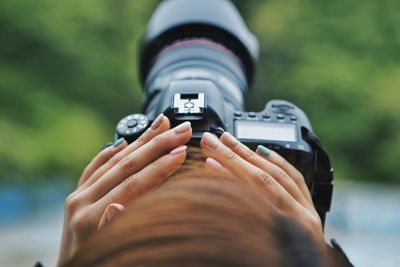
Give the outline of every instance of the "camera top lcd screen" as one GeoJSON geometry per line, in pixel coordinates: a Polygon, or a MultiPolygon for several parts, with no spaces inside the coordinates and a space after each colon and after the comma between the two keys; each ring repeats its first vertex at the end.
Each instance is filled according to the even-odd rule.
{"type": "Polygon", "coordinates": [[[296,128],[294,124],[282,123],[271,123],[255,121],[248,121],[236,120],[235,122],[236,130],[236,136],[240,139],[250,139],[265,140],[278,141],[295,142],[297,141],[296,128]]]}

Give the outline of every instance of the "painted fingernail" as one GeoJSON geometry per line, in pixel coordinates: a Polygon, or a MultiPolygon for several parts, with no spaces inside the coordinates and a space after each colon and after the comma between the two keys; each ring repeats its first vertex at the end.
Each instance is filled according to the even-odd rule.
{"type": "Polygon", "coordinates": [[[179,125],[174,128],[175,133],[179,134],[183,133],[187,131],[191,128],[191,123],[188,121],[185,122],[179,125]]]}
{"type": "Polygon", "coordinates": [[[123,143],[125,139],[124,138],[120,138],[116,140],[115,140],[113,144],[113,147],[117,147],[123,143]]]}
{"type": "Polygon", "coordinates": [[[212,149],[216,149],[218,147],[219,143],[219,142],[218,138],[214,135],[208,132],[205,132],[202,137],[204,144],[212,149]]]}
{"type": "Polygon", "coordinates": [[[261,145],[258,145],[257,148],[258,151],[263,155],[267,157],[270,156],[270,153],[267,148],[261,145]]]}
{"type": "Polygon", "coordinates": [[[228,132],[224,132],[223,136],[224,136],[226,143],[227,141],[227,146],[231,147],[235,146],[238,142],[238,140],[228,132]]]}
{"type": "Polygon", "coordinates": [[[154,131],[156,129],[161,125],[163,118],[164,115],[161,113],[153,122],[151,125],[151,127],[154,131]]]}
{"type": "Polygon", "coordinates": [[[208,166],[215,170],[219,170],[223,167],[222,166],[219,162],[212,158],[207,158],[206,161],[207,166],[208,166]]]}
{"type": "Polygon", "coordinates": [[[106,213],[107,219],[108,222],[112,220],[115,216],[115,215],[119,213],[121,211],[116,207],[111,205],[107,210],[107,215],[106,213]]]}
{"type": "Polygon", "coordinates": [[[187,146],[185,145],[178,147],[174,149],[170,152],[170,155],[176,155],[182,153],[187,150],[187,146]]]}

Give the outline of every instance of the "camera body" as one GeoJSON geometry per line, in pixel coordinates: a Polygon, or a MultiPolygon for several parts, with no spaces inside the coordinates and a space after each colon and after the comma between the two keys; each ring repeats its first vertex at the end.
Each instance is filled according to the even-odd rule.
{"type": "Polygon", "coordinates": [[[134,141],[147,129],[158,114],[162,113],[169,118],[172,127],[189,120],[192,124],[193,134],[189,144],[198,145],[203,132],[211,132],[219,136],[226,130],[254,151],[258,145],[264,145],[280,154],[301,172],[311,193],[315,206],[324,224],[326,212],[330,209],[333,187],[333,170],[330,165],[330,161],[328,156],[313,133],[310,122],[304,112],[295,105],[287,101],[281,100],[270,100],[261,112],[248,112],[241,110],[235,110],[222,93],[224,89],[218,88],[211,80],[201,80],[184,79],[170,82],[168,88],[159,92],[157,105],[149,105],[146,114],[134,114],[126,116],[117,125],[115,138],[125,138],[129,143],[134,141]]]}
{"type": "Polygon", "coordinates": [[[125,138],[129,143],[135,141],[151,124],[158,115],[162,113],[170,119],[171,128],[185,121],[191,121],[193,133],[189,144],[197,146],[204,132],[211,132],[219,136],[226,130],[254,151],[258,145],[263,145],[279,153],[301,172],[310,191],[317,211],[324,222],[326,212],[330,209],[333,187],[333,172],[328,155],[322,147],[318,139],[313,133],[310,122],[304,112],[294,104],[283,100],[270,100],[261,112],[246,112],[244,106],[244,98],[250,89],[258,53],[258,42],[254,35],[249,31],[236,8],[227,0],[170,0],[161,2],[151,19],[141,47],[140,56],[140,77],[145,92],[142,114],[132,114],[125,117],[117,124],[115,138],[125,138]]]}
{"type": "Polygon", "coordinates": [[[282,100],[270,100],[261,112],[248,112],[233,109],[226,101],[221,93],[223,91],[210,80],[179,80],[170,82],[168,89],[163,91],[157,105],[145,114],[132,114],[122,119],[118,124],[116,130],[116,138],[124,138],[129,142],[133,142],[147,129],[154,118],[161,113],[168,117],[173,127],[185,121],[190,121],[193,129],[191,144],[198,145],[203,133],[210,132],[220,135],[226,130],[254,151],[258,145],[263,145],[281,154],[302,173],[306,180],[307,185],[311,188],[314,153],[313,148],[303,138],[304,130],[311,131],[311,125],[304,112],[292,103],[282,100]]]}

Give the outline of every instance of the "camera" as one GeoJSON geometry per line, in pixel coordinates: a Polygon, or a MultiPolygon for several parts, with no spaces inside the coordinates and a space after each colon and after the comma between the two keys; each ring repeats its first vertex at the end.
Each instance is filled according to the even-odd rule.
{"type": "Polygon", "coordinates": [[[279,153],[301,172],[310,191],[316,208],[323,223],[330,208],[333,188],[333,171],[328,155],[314,134],[309,120],[304,112],[294,104],[283,100],[270,100],[261,112],[244,112],[244,97],[250,90],[258,54],[258,41],[249,30],[234,5],[227,0],[165,0],[160,3],[150,20],[147,31],[142,42],[140,54],[140,77],[144,93],[143,114],[132,114],[121,119],[117,125],[115,138],[124,138],[129,142],[136,140],[150,125],[153,120],[161,113],[168,117],[172,127],[189,120],[192,124],[193,134],[190,144],[198,146],[203,132],[212,132],[218,136],[227,131],[253,150],[259,145],[263,145],[279,153]]]}

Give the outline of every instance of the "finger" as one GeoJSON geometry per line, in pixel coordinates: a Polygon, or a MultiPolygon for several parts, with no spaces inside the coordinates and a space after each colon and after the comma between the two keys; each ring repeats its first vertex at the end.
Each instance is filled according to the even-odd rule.
{"type": "Polygon", "coordinates": [[[158,135],[149,142],[139,148],[127,156],[112,168],[99,179],[89,188],[87,190],[87,194],[86,196],[89,201],[95,201],[102,197],[112,190],[116,186],[128,177],[138,172],[154,161],[173,149],[185,144],[190,140],[192,133],[190,122],[184,122],[176,127],[158,135]]]}
{"type": "Polygon", "coordinates": [[[98,227],[98,229],[100,229],[105,226],[104,225],[108,223],[115,218],[118,214],[122,212],[125,208],[124,206],[118,203],[112,203],[108,205],[103,214],[100,220],[98,227]]]}
{"type": "Polygon", "coordinates": [[[305,180],[303,176],[296,168],[280,155],[274,151],[267,148],[261,145],[259,145],[256,152],[258,155],[278,166],[286,172],[290,176],[297,185],[305,198],[306,198],[308,202],[312,204],[312,200],[310,192],[305,182],[305,180]]]}
{"type": "Polygon", "coordinates": [[[84,170],[78,182],[78,187],[82,185],[92,174],[109,160],[109,159],[122,150],[127,146],[127,142],[122,138],[120,138],[113,143],[113,145],[106,148],[99,152],[95,158],[90,162],[84,170]]]}
{"type": "Polygon", "coordinates": [[[264,195],[279,208],[289,212],[298,211],[300,206],[303,210],[304,209],[281,185],[274,180],[272,176],[242,158],[226,146],[215,136],[207,132],[204,133],[200,143],[203,152],[206,156],[214,158],[224,166],[236,176],[249,184],[257,184],[265,193],[264,195]]]}
{"type": "Polygon", "coordinates": [[[207,158],[205,164],[204,169],[205,167],[206,173],[207,175],[221,177],[225,177],[237,179],[229,170],[222,166],[219,162],[212,158],[207,158]]]}
{"type": "Polygon", "coordinates": [[[185,145],[174,149],[168,154],[163,156],[147,166],[140,171],[130,176],[114,188],[107,195],[100,199],[95,204],[97,209],[101,210],[110,203],[117,202],[126,205],[144,194],[157,188],[162,182],[179,168],[183,163],[186,157],[186,151],[187,147],[185,145]]]}
{"type": "Polygon", "coordinates": [[[228,132],[225,132],[220,139],[222,143],[228,147],[242,158],[247,161],[261,169],[269,174],[295,199],[305,207],[310,207],[310,203],[305,197],[300,190],[298,186],[290,176],[283,170],[280,167],[258,155],[256,153],[240,142],[228,132]]]}
{"type": "Polygon", "coordinates": [[[81,186],[80,190],[83,190],[95,183],[97,180],[113,167],[120,161],[128,155],[136,150],[151,140],[156,136],[164,132],[170,128],[170,124],[168,118],[161,113],[154,121],[150,127],[136,140],[123,150],[115,155],[102,166],[96,170],[90,178],[81,186]]]}

